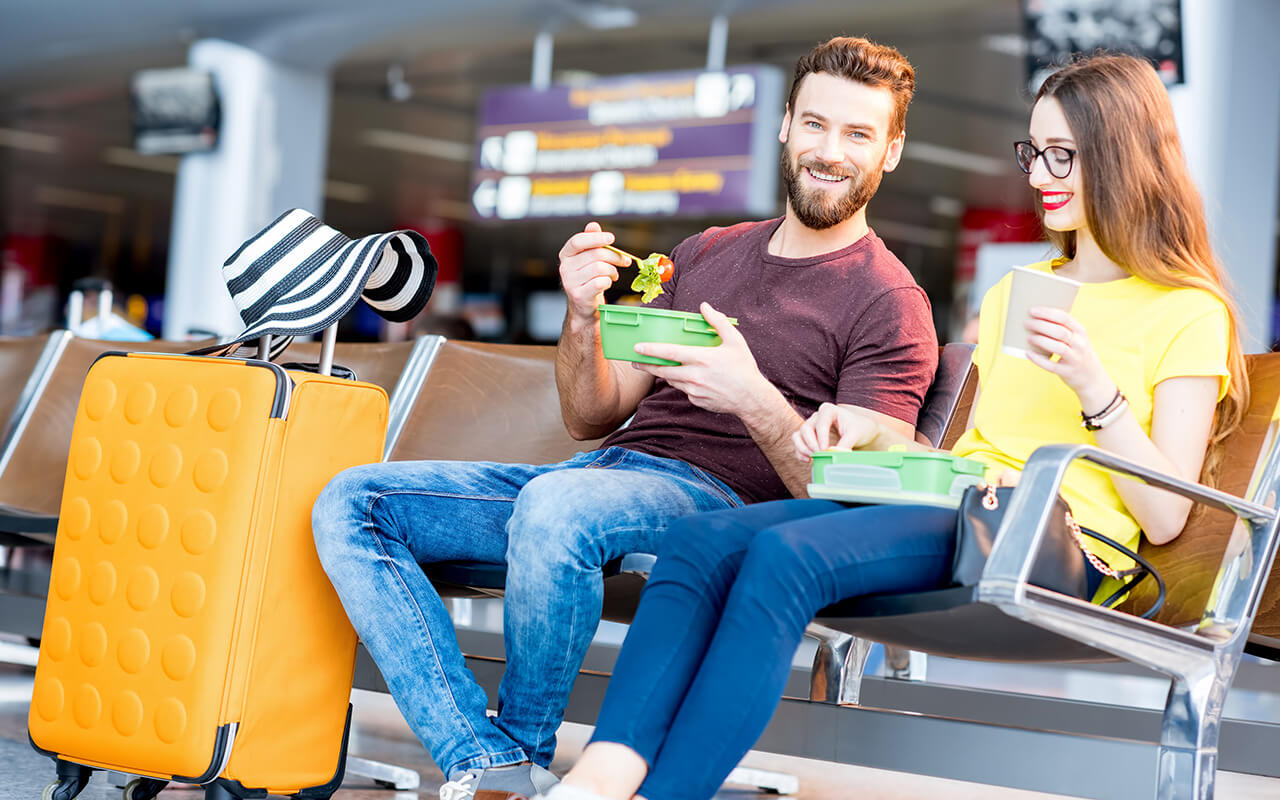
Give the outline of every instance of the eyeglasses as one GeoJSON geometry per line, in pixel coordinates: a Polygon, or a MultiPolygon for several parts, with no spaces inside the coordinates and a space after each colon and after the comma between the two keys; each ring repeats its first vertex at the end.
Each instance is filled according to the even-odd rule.
{"type": "Polygon", "coordinates": [[[1032,172],[1036,158],[1043,157],[1044,164],[1050,175],[1059,179],[1064,179],[1070,174],[1077,151],[1061,146],[1050,146],[1040,150],[1030,140],[1018,141],[1013,144],[1016,160],[1021,171],[1027,174],[1032,172]]]}

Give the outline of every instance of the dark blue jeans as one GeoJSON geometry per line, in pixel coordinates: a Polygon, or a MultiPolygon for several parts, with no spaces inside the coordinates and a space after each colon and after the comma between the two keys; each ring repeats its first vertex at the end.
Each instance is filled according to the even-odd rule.
{"type": "Polygon", "coordinates": [[[696,466],[612,446],[549,465],[431,461],[370,464],[343,471],[319,495],[312,516],[317,552],[352,622],[380,670],[406,720],[450,779],[467,769],[497,767],[528,760],[548,765],[570,691],[600,618],[603,564],[628,552],[653,552],[674,517],[741,504],[734,492],[696,466]],[[486,716],[487,697],[466,665],[445,606],[419,564],[455,559],[508,564],[504,618],[507,666],[498,695],[498,716],[486,716]]]}
{"type": "Polygon", "coordinates": [[[672,524],[615,667],[592,740],[625,744],[645,759],[650,768],[639,795],[666,800],[709,799],[763,731],[779,701],[802,633],[818,610],[844,598],[868,594],[928,590],[949,583],[957,511],[923,506],[869,506],[852,508],[826,500],[787,500],[685,517],[672,524]]]}

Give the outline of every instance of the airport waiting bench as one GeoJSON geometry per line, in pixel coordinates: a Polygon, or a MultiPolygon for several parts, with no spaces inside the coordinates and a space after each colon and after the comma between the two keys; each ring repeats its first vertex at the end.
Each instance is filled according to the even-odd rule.
{"type": "MultiPolygon", "coordinates": [[[[1249,357],[1252,398],[1243,428],[1228,441],[1220,491],[1165,477],[1090,447],[1043,447],[1029,462],[982,580],[976,587],[851,600],[820,611],[808,633],[821,641],[809,677],[808,700],[784,701],[758,749],[1016,787],[1095,797],[1200,798],[1210,796],[1217,767],[1278,775],[1272,755],[1280,744],[1280,726],[1221,719],[1222,704],[1246,649],[1268,659],[1280,656],[1280,584],[1268,586],[1277,537],[1274,502],[1280,468],[1276,441],[1280,354],[1249,357]],[[1154,622],[1047,592],[1024,582],[1053,497],[1068,464],[1079,457],[1189,496],[1200,504],[1180,538],[1160,548],[1143,547],[1170,584],[1166,606],[1154,622]],[[1008,693],[955,690],[862,678],[870,642],[951,657],[1018,663],[1130,662],[1169,676],[1171,688],[1163,714],[1046,698],[1019,699],[1008,693]],[[1220,731],[1241,757],[1218,759],[1220,731]]],[[[551,347],[443,343],[445,369],[429,371],[417,401],[425,406],[411,419],[392,458],[484,459],[530,463],[553,462],[597,443],[573,443],[560,426],[551,347]]],[[[920,420],[921,440],[950,447],[963,430],[977,385],[967,345],[948,345],[920,420]]],[[[638,553],[606,566],[605,619],[627,621],[653,558],[638,553]]],[[[452,562],[423,567],[441,589],[500,596],[504,565],[452,562]]],[[[589,723],[594,719],[610,664],[587,657],[566,718],[589,723]]],[[[490,644],[468,663],[490,690],[501,677],[501,650],[490,644]]],[[[484,649],[479,635],[460,630],[464,650],[484,649]]],[[[1141,608],[1150,600],[1144,587],[1125,606],[1141,608]]]]}
{"type": "MultiPolygon", "coordinates": [[[[1244,429],[1231,439],[1221,493],[1169,480],[1087,448],[1043,448],[1029,463],[981,582],[976,588],[853,600],[821,611],[811,631],[821,640],[805,699],[785,699],[757,748],[782,753],[1082,796],[1186,798],[1209,796],[1215,767],[1280,775],[1271,763],[1280,739],[1280,726],[1221,719],[1222,702],[1246,647],[1272,659],[1280,654],[1280,591],[1266,583],[1275,549],[1276,406],[1280,393],[1280,354],[1248,359],[1253,398],[1244,429]],[[1149,552],[1170,583],[1170,597],[1158,620],[1150,622],[1036,589],[1023,581],[1047,507],[1069,458],[1084,457],[1195,497],[1218,512],[1196,512],[1182,538],[1149,552]],[[1171,675],[1171,691],[1164,713],[861,677],[869,641],[946,655],[1002,661],[1074,662],[1125,659],[1171,675]],[[1226,758],[1233,751],[1249,751],[1244,760],[1226,758]]],[[[599,443],[570,440],[560,422],[553,347],[456,342],[430,336],[392,345],[340,345],[336,361],[371,375],[391,393],[391,422],[384,457],[394,460],[442,458],[554,462],[599,443]]],[[[54,333],[43,344],[40,356],[14,354],[34,366],[0,444],[0,502],[46,520],[55,518],[79,384],[96,353],[123,347],[54,333]]],[[[966,346],[948,345],[920,422],[923,439],[948,446],[963,428],[976,383],[966,346]]],[[[610,565],[606,580],[606,618],[628,620],[653,558],[638,554],[610,565]]],[[[500,596],[503,565],[443,564],[424,567],[440,586],[462,596],[500,596]]],[[[39,636],[44,591],[0,588],[0,629],[39,636]],[[31,595],[17,613],[5,601],[18,594],[31,595]]],[[[593,722],[611,663],[607,654],[589,654],[567,711],[570,721],[593,722]]],[[[490,690],[502,676],[501,643],[459,630],[472,670],[490,690]]],[[[366,655],[357,673],[357,686],[385,689],[366,655]]],[[[24,536],[22,514],[5,516],[0,508],[0,530],[24,536]]],[[[296,360],[308,360],[310,343],[295,343],[296,360]]],[[[130,349],[169,349],[159,343],[139,343],[130,349]]],[[[0,341],[0,367],[9,363],[0,341]]]]}

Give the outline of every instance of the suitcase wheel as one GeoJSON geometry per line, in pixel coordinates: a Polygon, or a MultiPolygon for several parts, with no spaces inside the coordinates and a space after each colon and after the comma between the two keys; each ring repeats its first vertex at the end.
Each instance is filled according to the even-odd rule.
{"type": "Polygon", "coordinates": [[[168,780],[139,777],[130,781],[123,789],[123,800],[153,800],[159,792],[168,785],[168,780]]]}
{"type": "Polygon", "coordinates": [[[78,785],[73,781],[55,781],[45,786],[42,795],[42,800],[71,800],[77,796],[84,787],[83,785],[78,785]]]}
{"type": "Polygon", "coordinates": [[[59,759],[55,759],[55,763],[58,779],[47,785],[42,792],[42,800],[72,800],[78,796],[87,785],[92,774],[92,769],[59,759]]]}
{"type": "Polygon", "coordinates": [[[87,781],[80,781],[74,780],[58,780],[47,785],[42,792],[42,800],[74,800],[87,785],[87,781]]]}
{"type": "Polygon", "coordinates": [[[204,785],[204,800],[241,800],[240,796],[223,784],[222,780],[216,780],[212,782],[204,785]]]}

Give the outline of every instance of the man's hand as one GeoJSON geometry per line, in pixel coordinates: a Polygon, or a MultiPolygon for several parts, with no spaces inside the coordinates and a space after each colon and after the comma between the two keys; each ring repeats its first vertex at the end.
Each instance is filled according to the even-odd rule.
{"type": "Polygon", "coordinates": [[[733,414],[742,422],[748,433],[767,458],[791,493],[799,498],[804,496],[809,472],[790,458],[790,437],[802,420],[786,398],[760,371],[743,336],[727,317],[704,302],[699,308],[703,316],[721,338],[721,344],[713,347],[689,346],[650,342],[636,344],[635,351],[640,354],[680,362],[675,367],[633,363],[636,370],[664,380],[685,394],[694,406],[713,412],[733,414]]]}
{"type": "Polygon", "coordinates": [[[661,379],[683,392],[694,405],[709,411],[735,414],[750,426],[751,422],[748,418],[766,408],[762,401],[768,393],[778,393],[771,383],[761,374],[744,338],[727,317],[704,302],[700,307],[701,314],[720,336],[722,344],[712,347],[680,345],[654,342],[636,344],[635,349],[638,354],[678,361],[680,366],[668,366],[634,363],[635,368],[661,379]]]}
{"type": "Polygon", "coordinates": [[[823,403],[815,413],[809,417],[793,435],[792,439],[797,459],[803,462],[810,462],[812,454],[817,451],[831,449],[863,449],[872,444],[880,434],[880,425],[868,414],[849,408],[830,403],[823,403]],[[837,435],[832,443],[832,431],[837,435]]]}
{"type": "Polygon", "coordinates": [[[614,234],[603,231],[597,222],[592,221],[587,224],[583,232],[573,235],[560,250],[559,275],[567,297],[567,321],[594,321],[598,305],[604,302],[603,293],[618,278],[618,268],[629,265],[630,260],[602,247],[614,243],[614,234]]]}

